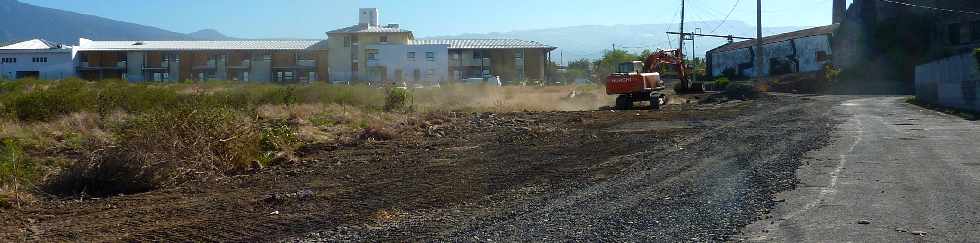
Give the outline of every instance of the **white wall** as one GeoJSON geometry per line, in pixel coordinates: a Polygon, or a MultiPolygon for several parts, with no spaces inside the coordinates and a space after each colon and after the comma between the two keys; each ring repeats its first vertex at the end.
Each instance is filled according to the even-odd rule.
{"type": "MultiPolygon", "coordinates": [[[[764,60],[762,71],[765,76],[771,74],[771,65],[770,60],[773,58],[779,58],[794,57],[799,64],[797,72],[810,72],[822,70],[823,66],[831,60],[817,61],[817,53],[823,51],[829,56],[833,54],[829,36],[825,35],[817,35],[778,42],[765,44],[763,47],[764,60]]],[[[711,67],[713,76],[721,76],[725,69],[734,69],[739,71],[738,73],[744,76],[751,77],[755,76],[754,71],[754,66],[743,70],[738,70],[739,64],[752,64],[754,61],[751,48],[742,48],[734,50],[710,53],[712,60],[711,67]]]]}
{"type": "Polygon", "coordinates": [[[829,37],[824,35],[814,36],[801,38],[795,40],[795,44],[797,55],[799,62],[799,72],[811,72],[823,70],[824,65],[831,61],[829,57],[833,55],[831,47],[831,41],[829,37]],[[823,61],[817,61],[817,53],[821,51],[826,52],[828,59],[823,61]]]}
{"type": "Polygon", "coordinates": [[[17,63],[0,63],[0,77],[8,79],[14,79],[17,71],[37,71],[41,73],[39,79],[48,80],[57,80],[71,77],[75,77],[75,67],[71,50],[36,50],[10,50],[0,51],[0,58],[17,58],[17,63]],[[31,61],[36,57],[47,57],[47,63],[35,63],[31,61]]]}
{"type": "Polygon", "coordinates": [[[411,45],[389,44],[377,44],[375,45],[366,45],[363,49],[368,50],[373,49],[378,50],[376,61],[365,60],[369,70],[364,70],[362,73],[369,77],[370,81],[395,81],[399,80],[398,71],[402,70],[400,80],[410,84],[430,85],[449,80],[448,67],[449,62],[448,49],[449,45],[411,45]],[[383,80],[378,76],[373,76],[369,74],[372,67],[385,67],[388,80],[383,80]],[[426,58],[426,52],[430,52],[434,54],[434,60],[430,61],[426,58]],[[415,59],[411,61],[408,57],[408,52],[415,52],[415,59]],[[417,69],[420,73],[420,79],[416,82],[414,73],[417,69]],[[427,73],[431,70],[431,77],[427,77],[427,73]]]}
{"type": "Polygon", "coordinates": [[[920,99],[927,102],[944,106],[970,110],[980,112],[980,103],[978,99],[980,92],[977,85],[980,85],[980,73],[978,73],[977,63],[972,53],[968,53],[947,58],[921,65],[916,67],[916,96],[920,99]]]}

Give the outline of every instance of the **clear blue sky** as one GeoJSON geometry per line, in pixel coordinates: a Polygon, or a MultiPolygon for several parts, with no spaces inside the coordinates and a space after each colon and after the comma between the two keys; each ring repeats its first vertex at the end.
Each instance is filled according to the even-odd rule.
{"type": "MultiPolygon", "coordinates": [[[[598,1],[594,0],[20,0],[26,3],[94,15],[186,33],[211,27],[231,36],[246,38],[325,38],[324,32],[354,24],[358,7],[376,7],[381,9],[382,23],[401,23],[404,28],[413,30],[418,37],[474,33],[496,32],[582,25],[642,24],[671,23],[678,21],[679,0],[598,1]]],[[[764,0],[764,25],[777,26],[815,26],[830,24],[832,0],[764,0]]],[[[692,21],[722,20],[736,3],[741,2],[729,18],[755,25],[755,0],[688,0],[688,19],[692,21]]]]}

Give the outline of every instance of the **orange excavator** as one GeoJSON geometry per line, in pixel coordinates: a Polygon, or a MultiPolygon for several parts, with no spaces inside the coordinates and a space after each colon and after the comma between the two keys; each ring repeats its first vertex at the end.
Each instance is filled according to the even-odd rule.
{"type": "Polygon", "coordinates": [[[659,71],[666,67],[676,69],[683,88],[688,91],[691,87],[682,52],[678,50],[658,50],[641,61],[626,62],[619,65],[617,72],[610,75],[606,81],[606,90],[608,95],[618,95],[616,102],[616,109],[631,109],[636,102],[650,101],[652,109],[659,109],[669,104],[669,98],[666,92],[666,87],[659,71]]]}

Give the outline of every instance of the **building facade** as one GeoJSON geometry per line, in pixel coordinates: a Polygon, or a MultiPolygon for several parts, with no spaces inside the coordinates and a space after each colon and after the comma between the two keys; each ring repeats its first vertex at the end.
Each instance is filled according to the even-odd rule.
{"type": "Polygon", "coordinates": [[[16,79],[31,78],[43,80],[53,80],[62,79],[75,76],[73,50],[69,47],[53,43],[40,39],[35,39],[0,47],[0,79],[16,79]]]}
{"type": "Polygon", "coordinates": [[[381,25],[379,9],[367,8],[359,10],[359,21],[356,25],[327,32],[331,81],[362,81],[371,82],[388,81],[414,83],[422,85],[447,81],[462,81],[472,79],[485,79],[498,76],[505,81],[545,80],[545,64],[548,60],[548,54],[557,48],[532,41],[509,39],[416,39],[411,31],[403,29],[397,24],[381,25]]]}
{"type": "Polygon", "coordinates": [[[327,32],[327,40],[255,40],[209,41],[97,41],[80,38],[78,46],[70,48],[48,45],[42,40],[9,46],[15,49],[0,49],[4,59],[0,70],[5,78],[12,79],[30,76],[53,79],[77,76],[87,80],[117,79],[135,82],[169,82],[223,80],[247,82],[302,83],[318,81],[377,84],[394,82],[422,86],[433,85],[446,82],[497,77],[506,81],[543,81],[549,53],[557,48],[532,41],[509,39],[416,39],[411,31],[403,29],[397,24],[381,25],[379,9],[366,8],[359,10],[359,20],[356,25],[327,32]],[[30,60],[51,61],[51,65],[20,65],[30,60]]]}
{"type": "Polygon", "coordinates": [[[756,76],[756,70],[761,71],[764,76],[821,71],[825,65],[831,63],[833,53],[831,43],[837,24],[771,36],[763,38],[763,66],[759,69],[755,68],[755,41],[751,40],[727,44],[707,52],[708,73],[715,77],[733,74],[737,76],[750,77],[756,76]]]}
{"type": "Polygon", "coordinates": [[[327,51],[320,40],[254,40],[232,41],[93,41],[81,38],[77,51],[77,72],[80,77],[87,80],[120,79],[135,82],[165,82],[223,80],[250,82],[300,83],[315,81],[325,81],[328,68],[326,60],[327,51]]]}

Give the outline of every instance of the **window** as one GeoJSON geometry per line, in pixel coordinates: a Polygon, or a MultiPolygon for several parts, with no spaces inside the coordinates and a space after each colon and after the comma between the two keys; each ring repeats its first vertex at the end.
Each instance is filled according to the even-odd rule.
{"type": "Polygon", "coordinates": [[[0,58],[0,63],[16,63],[17,61],[17,59],[15,58],[0,58]]]}
{"type": "Polygon", "coordinates": [[[820,62],[828,61],[830,58],[826,51],[817,51],[816,54],[816,59],[819,63],[820,62]]]}
{"type": "Polygon", "coordinates": [[[432,62],[436,61],[435,60],[435,53],[433,52],[426,52],[426,57],[427,61],[432,62]]]}
{"type": "Polygon", "coordinates": [[[430,81],[433,79],[433,78],[435,74],[435,69],[429,69],[426,71],[425,78],[430,81]]]}
{"type": "Polygon", "coordinates": [[[388,36],[384,35],[383,35],[379,37],[379,42],[383,43],[387,43],[388,41],[388,36]]]}
{"type": "Polygon", "coordinates": [[[351,47],[352,43],[352,39],[351,36],[344,36],[344,47],[351,47]]]}
{"type": "Polygon", "coordinates": [[[47,57],[34,57],[33,59],[32,57],[32,62],[35,63],[44,63],[48,62],[47,57]]]}
{"type": "Polygon", "coordinates": [[[953,23],[955,24],[950,24],[948,27],[948,37],[951,45],[957,45],[962,44],[961,41],[961,24],[957,23],[953,23]]]}
{"type": "Polygon", "coordinates": [[[367,60],[370,61],[377,61],[378,50],[372,49],[370,49],[366,51],[367,60]]]}
{"type": "Polygon", "coordinates": [[[407,57],[409,60],[414,61],[416,58],[416,52],[408,52],[407,57]]]}
{"type": "Polygon", "coordinates": [[[516,59],[522,59],[523,57],[523,53],[524,55],[523,51],[517,51],[519,52],[515,52],[514,57],[516,59]]]}
{"type": "Polygon", "coordinates": [[[88,62],[88,55],[86,54],[81,54],[77,55],[79,56],[79,61],[84,63],[87,62],[88,62]]]}
{"type": "Polygon", "coordinates": [[[980,21],[974,21],[970,23],[971,27],[971,40],[972,42],[976,42],[980,41],[980,21]]]}
{"type": "Polygon", "coordinates": [[[482,59],[483,57],[483,53],[480,51],[473,51],[473,59],[482,59]]]}

